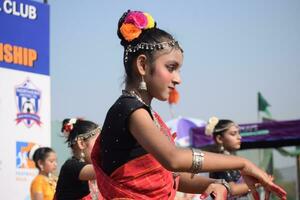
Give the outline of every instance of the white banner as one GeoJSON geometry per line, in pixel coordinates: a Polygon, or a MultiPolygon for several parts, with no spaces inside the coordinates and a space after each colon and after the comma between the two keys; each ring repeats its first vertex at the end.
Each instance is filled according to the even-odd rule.
{"type": "Polygon", "coordinates": [[[0,121],[1,123],[0,130],[2,141],[0,147],[0,169],[1,195],[1,199],[14,199],[18,200],[25,199],[29,199],[30,189],[30,183],[37,173],[33,161],[28,159],[28,153],[34,144],[39,144],[43,146],[50,146],[50,103],[50,78],[49,76],[1,68],[0,69],[0,121]]]}

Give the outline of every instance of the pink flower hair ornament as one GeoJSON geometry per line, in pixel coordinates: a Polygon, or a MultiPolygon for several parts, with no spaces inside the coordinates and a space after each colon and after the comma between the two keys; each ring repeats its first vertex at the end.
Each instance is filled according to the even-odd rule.
{"type": "Polygon", "coordinates": [[[129,42],[139,37],[139,36],[142,32],[142,30],[153,28],[155,27],[155,22],[153,18],[150,14],[139,11],[129,11],[126,16],[123,23],[120,28],[120,31],[125,40],[126,40],[129,42]]]}
{"type": "Polygon", "coordinates": [[[143,12],[137,11],[132,11],[128,13],[124,21],[124,23],[129,23],[134,24],[137,28],[142,29],[143,29],[147,26],[148,20],[146,16],[145,16],[143,12]]]}

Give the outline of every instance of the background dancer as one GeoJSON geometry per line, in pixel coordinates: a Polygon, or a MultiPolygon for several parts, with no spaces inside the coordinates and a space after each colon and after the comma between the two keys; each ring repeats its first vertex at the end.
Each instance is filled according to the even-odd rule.
{"type": "Polygon", "coordinates": [[[57,185],[56,189],[55,198],[56,200],[75,199],[87,200],[90,199],[103,199],[96,185],[94,169],[91,162],[90,154],[95,141],[101,130],[99,126],[95,123],[87,120],[73,118],[71,119],[65,119],[63,122],[61,131],[62,131],[67,139],[66,141],[71,149],[73,154],[73,156],[65,162],[61,168],[57,185]]]}
{"type": "Polygon", "coordinates": [[[39,171],[38,175],[34,178],[31,184],[30,190],[31,198],[33,200],[52,200],[54,196],[57,181],[57,177],[52,174],[56,169],[57,167],[57,158],[56,154],[54,150],[48,147],[40,147],[36,149],[35,145],[30,152],[29,158],[30,157],[35,163],[35,164],[39,171]]]}

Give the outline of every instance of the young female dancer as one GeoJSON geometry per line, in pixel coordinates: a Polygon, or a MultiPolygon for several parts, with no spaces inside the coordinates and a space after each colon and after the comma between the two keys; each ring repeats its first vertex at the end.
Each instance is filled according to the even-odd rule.
{"type": "Polygon", "coordinates": [[[30,153],[30,157],[35,163],[35,164],[39,171],[39,174],[32,180],[30,191],[32,200],[52,200],[54,196],[57,179],[52,173],[56,170],[57,166],[57,158],[56,154],[54,150],[48,147],[40,147],[36,149],[34,147],[36,146],[34,146],[30,153]]]}
{"type": "MultiPolygon", "coordinates": [[[[206,134],[212,136],[215,142],[216,146],[216,153],[219,153],[227,155],[231,155],[235,153],[241,146],[241,142],[242,136],[241,138],[239,127],[236,123],[231,120],[225,119],[219,119],[215,117],[210,118],[206,127],[206,134]]],[[[243,180],[241,174],[238,170],[227,170],[225,171],[211,172],[210,175],[211,178],[220,179],[225,179],[229,184],[231,188],[231,199],[237,200],[248,199],[247,196],[250,190],[246,183],[245,184],[243,180]]]]}
{"type": "Polygon", "coordinates": [[[118,23],[118,35],[124,48],[124,64],[126,73],[125,88],[121,95],[111,107],[106,116],[102,131],[93,148],[92,158],[97,177],[98,186],[104,198],[109,199],[123,198],[130,199],[173,199],[177,190],[189,193],[212,193],[217,196],[216,199],[226,199],[228,195],[224,191],[225,186],[231,191],[225,181],[217,180],[222,184],[215,184],[216,180],[193,175],[200,172],[211,171],[218,171],[228,169],[239,169],[249,187],[253,188],[257,182],[261,183],[267,191],[273,191],[278,196],[285,200],[286,196],[285,191],[271,181],[270,177],[251,162],[240,157],[203,152],[197,149],[181,148],[175,146],[168,128],[158,114],[151,108],[151,101],[155,98],[162,101],[166,101],[171,91],[175,89],[176,85],[181,83],[180,72],[183,61],[183,51],[179,44],[169,33],[157,27],[151,15],[144,12],[129,10],[123,14],[118,23]]]}
{"type": "Polygon", "coordinates": [[[73,154],[73,156],[64,163],[60,171],[59,177],[56,189],[55,198],[56,200],[75,199],[88,200],[92,199],[94,200],[103,199],[96,185],[95,178],[95,174],[94,169],[91,162],[90,154],[95,141],[101,130],[99,126],[96,123],[86,120],[71,118],[73,119],[64,119],[62,126],[62,131],[67,139],[66,141],[71,149],[73,154]]]}

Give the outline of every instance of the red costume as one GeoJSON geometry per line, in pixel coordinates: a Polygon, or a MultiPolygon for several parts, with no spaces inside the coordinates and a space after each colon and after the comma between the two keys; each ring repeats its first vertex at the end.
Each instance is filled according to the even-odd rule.
{"type": "MultiPolygon", "coordinates": [[[[118,168],[109,176],[103,171],[100,164],[101,162],[101,158],[100,154],[101,150],[100,146],[101,134],[96,141],[92,153],[92,160],[96,172],[98,188],[105,199],[110,199],[119,198],[128,199],[151,200],[155,199],[168,200],[174,199],[178,185],[179,177],[174,177],[172,172],[167,170],[150,154],[146,154],[130,161],[118,168]]],[[[162,131],[172,139],[169,129],[156,113],[154,115],[159,123],[162,131]]]]}

